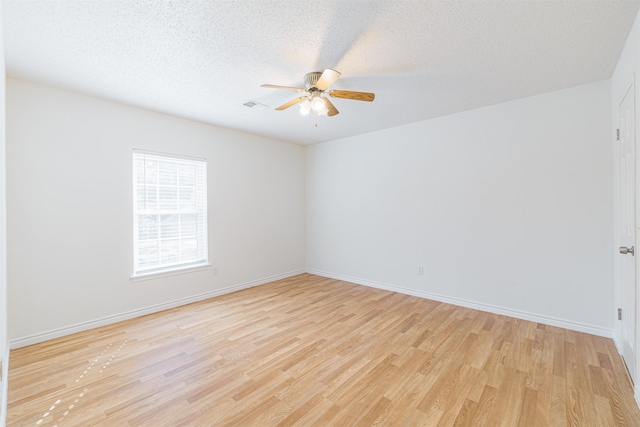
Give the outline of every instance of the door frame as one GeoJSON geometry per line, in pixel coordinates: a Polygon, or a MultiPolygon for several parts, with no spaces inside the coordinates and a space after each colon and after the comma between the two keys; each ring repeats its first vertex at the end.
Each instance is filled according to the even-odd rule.
{"type": "MultiPolygon", "coordinates": [[[[622,307],[622,281],[620,275],[620,256],[618,252],[619,242],[619,213],[620,205],[619,201],[621,186],[619,179],[618,163],[619,149],[615,135],[615,131],[618,127],[620,118],[618,112],[618,108],[631,87],[633,87],[633,97],[634,116],[633,120],[635,153],[634,179],[635,187],[634,214],[636,218],[635,231],[635,241],[640,243],[640,225],[638,215],[640,211],[640,174],[638,170],[640,163],[640,147],[638,147],[638,124],[640,124],[638,106],[638,88],[636,76],[636,72],[633,72],[628,82],[617,95],[614,107],[613,138],[615,149],[614,153],[615,175],[614,180],[616,187],[615,202],[616,206],[615,217],[616,226],[614,239],[615,275],[616,279],[614,316],[615,326],[615,344],[622,360],[622,323],[617,317],[617,309],[622,307]]],[[[640,311],[640,292],[637,287],[640,270],[640,252],[634,256],[636,272],[636,287],[634,308],[635,306],[635,313],[634,331],[635,347],[633,364],[638,378],[633,385],[636,403],[640,406],[640,352],[638,346],[640,342],[640,326],[638,322],[640,311]]]]}
{"type": "MultiPolygon", "coordinates": [[[[638,108],[638,84],[635,70],[632,74],[630,82],[626,85],[626,89],[619,101],[618,106],[629,89],[631,85],[633,88],[633,105],[634,147],[635,159],[634,172],[635,176],[634,213],[636,219],[635,224],[635,240],[636,246],[639,241],[640,233],[638,221],[638,214],[640,211],[640,173],[637,172],[640,165],[640,152],[638,145],[638,125],[640,121],[638,118],[639,113],[638,108]]],[[[638,322],[640,311],[640,300],[638,288],[638,283],[640,263],[640,254],[636,254],[635,259],[635,272],[636,276],[635,281],[635,304],[633,304],[635,308],[635,320],[634,324],[635,328],[635,357],[634,366],[636,374],[636,380],[633,384],[634,392],[634,397],[639,407],[640,405],[640,356],[638,346],[640,342],[640,328],[638,322]]],[[[619,116],[616,125],[617,127],[619,120],[619,116]]]]}

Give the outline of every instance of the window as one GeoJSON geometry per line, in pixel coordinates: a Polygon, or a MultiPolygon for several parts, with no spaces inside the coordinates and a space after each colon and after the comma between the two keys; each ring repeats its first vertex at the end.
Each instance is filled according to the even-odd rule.
{"type": "Polygon", "coordinates": [[[207,193],[206,186],[207,178],[206,159],[196,159],[151,153],[134,150],[133,157],[134,189],[133,193],[134,219],[134,276],[179,269],[208,263],[207,238],[207,193]]]}

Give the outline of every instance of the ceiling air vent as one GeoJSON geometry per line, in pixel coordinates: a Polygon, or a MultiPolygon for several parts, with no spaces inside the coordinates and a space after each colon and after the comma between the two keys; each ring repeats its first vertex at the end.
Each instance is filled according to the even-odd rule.
{"type": "Polygon", "coordinates": [[[253,101],[248,101],[243,104],[243,105],[258,111],[263,111],[269,109],[270,107],[266,105],[258,103],[259,102],[253,101]]]}

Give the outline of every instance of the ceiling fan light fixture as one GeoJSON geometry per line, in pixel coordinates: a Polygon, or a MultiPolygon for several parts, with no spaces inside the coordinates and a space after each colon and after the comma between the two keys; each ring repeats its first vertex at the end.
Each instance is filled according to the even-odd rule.
{"type": "Polygon", "coordinates": [[[322,107],[317,112],[318,115],[321,116],[327,116],[329,111],[329,109],[326,104],[325,99],[326,98],[319,97],[319,98],[322,102],[322,107]]]}
{"type": "Polygon", "coordinates": [[[311,102],[311,106],[313,110],[319,113],[324,109],[326,109],[326,107],[322,97],[318,96],[315,96],[311,102]]]}
{"type": "Polygon", "coordinates": [[[308,99],[306,99],[301,105],[300,112],[303,116],[307,116],[311,110],[312,106],[311,105],[311,101],[308,99]]]}

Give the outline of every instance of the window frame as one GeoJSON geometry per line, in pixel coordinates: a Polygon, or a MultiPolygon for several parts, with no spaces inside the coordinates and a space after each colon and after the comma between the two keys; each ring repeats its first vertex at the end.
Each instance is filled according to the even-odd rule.
{"type": "Polygon", "coordinates": [[[149,278],[179,274],[211,268],[208,257],[208,208],[207,181],[208,163],[206,158],[201,158],[165,153],[134,149],[132,154],[133,204],[133,270],[132,281],[145,280],[149,278]],[[157,241],[157,262],[150,266],[141,265],[139,248],[143,239],[140,239],[140,219],[143,215],[156,216],[155,237],[147,241],[157,241]],[[140,188],[138,164],[141,158],[145,162],[144,169],[146,174],[146,163],[148,159],[158,161],[155,182],[150,184],[147,179],[143,178],[142,186],[145,199],[149,188],[156,193],[156,207],[149,209],[139,209],[139,192],[140,188]],[[162,262],[162,243],[169,240],[178,241],[178,258],[184,253],[181,245],[186,241],[191,240],[196,241],[195,249],[196,259],[192,261],[162,262]],[[168,238],[162,236],[162,216],[177,216],[177,237],[168,238]],[[169,164],[174,163],[176,168],[176,184],[161,184],[160,162],[169,164]],[[195,167],[193,186],[181,185],[179,170],[181,164],[195,167]],[[161,187],[165,189],[175,188],[175,199],[164,199],[176,202],[176,208],[161,208],[161,200],[160,193],[161,187]],[[183,236],[184,216],[194,215],[195,237],[183,236]],[[193,190],[194,208],[186,208],[180,205],[182,192],[186,189],[193,190]]]}

